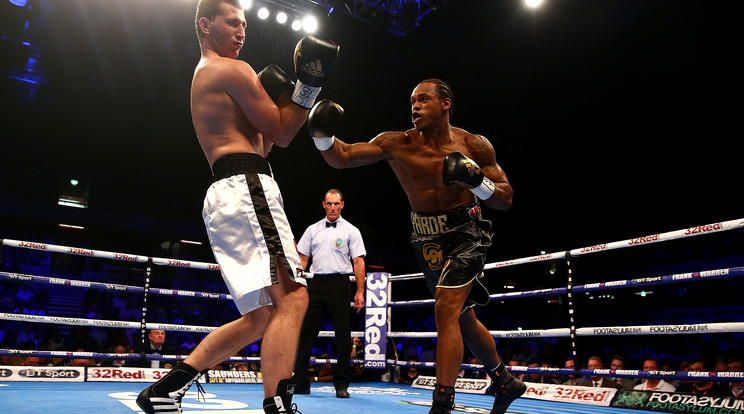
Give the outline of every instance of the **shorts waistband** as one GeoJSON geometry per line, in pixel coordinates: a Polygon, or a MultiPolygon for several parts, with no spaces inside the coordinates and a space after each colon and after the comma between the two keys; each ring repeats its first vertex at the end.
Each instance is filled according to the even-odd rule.
{"type": "Polygon", "coordinates": [[[272,174],[270,165],[264,157],[254,153],[236,153],[234,154],[228,154],[216,160],[212,167],[213,174],[215,182],[225,178],[240,174],[253,173],[257,173],[271,176],[272,174]]]}
{"type": "Polygon", "coordinates": [[[415,212],[411,212],[411,221],[414,233],[421,236],[426,236],[437,235],[445,233],[453,228],[473,220],[478,220],[482,219],[482,215],[481,208],[478,203],[460,207],[439,213],[425,214],[420,214],[415,212]]]}

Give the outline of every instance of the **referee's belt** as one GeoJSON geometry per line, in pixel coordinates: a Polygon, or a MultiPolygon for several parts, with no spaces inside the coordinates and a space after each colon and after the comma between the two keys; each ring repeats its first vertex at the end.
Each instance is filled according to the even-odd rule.
{"type": "Polygon", "coordinates": [[[439,213],[427,214],[420,214],[415,212],[411,212],[411,220],[414,233],[421,236],[426,236],[442,234],[458,226],[473,220],[482,220],[482,215],[481,208],[477,203],[471,205],[459,207],[454,209],[439,213]]]}
{"type": "Polygon", "coordinates": [[[351,276],[350,274],[340,273],[332,273],[328,274],[320,273],[313,273],[313,277],[319,276],[320,277],[343,277],[347,278],[351,276]]]}

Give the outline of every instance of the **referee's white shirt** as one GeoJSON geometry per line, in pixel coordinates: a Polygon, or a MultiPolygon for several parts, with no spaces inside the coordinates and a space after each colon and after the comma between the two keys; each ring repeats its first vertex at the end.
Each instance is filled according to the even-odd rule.
{"type": "Polygon", "coordinates": [[[314,274],[332,274],[337,273],[353,275],[353,266],[351,261],[353,258],[366,256],[366,252],[360,231],[353,225],[341,217],[336,220],[336,227],[326,227],[328,220],[325,218],[308,227],[297,245],[298,252],[305,256],[312,257],[312,263],[309,270],[314,274]]]}

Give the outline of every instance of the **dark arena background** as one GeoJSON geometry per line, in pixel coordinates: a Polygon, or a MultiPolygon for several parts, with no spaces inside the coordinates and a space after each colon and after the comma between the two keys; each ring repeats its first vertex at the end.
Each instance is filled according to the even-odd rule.
{"type": "MultiPolygon", "coordinates": [[[[294,78],[293,52],[306,27],[294,30],[290,24],[311,14],[317,21],[315,32],[341,45],[338,61],[319,97],[337,101],[345,110],[339,138],[347,142],[369,141],[380,132],[411,129],[410,93],[423,78],[440,78],[451,86],[454,97],[453,125],[487,137],[515,192],[510,212],[482,210],[496,229],[485,275],[492,301],[476,313],[493,335],[503,360],[516,359],[512,373],[552,384],[514,402],[509,413],[626,413],[647,411],[744,413],[741,395],[715,401],[680,393],[643,393],[631,389],[585,398],[560,384],[573,375],[663,379],[679,385],[703,375],[726,385],[740,377],[744,346],[744,210],[741,205],[743,147],[739,132],[742,93],[740,12],[737,1],[551,0],[532,6],[520,0],[246,0],[246,42],[239,56],[257,70],[276,63],[294,78]],[[586,369],[589,356],[601,356],[605,371],[586,369]],[[646,358],[659,360],[659,372],[642,371],[646,358]],[[700,376],[686,366],[699,358],[705,365],[700,376]],[[274,20],[278,11],[287,13],[286,24],[274,20]],[[256,16],[261,6],[269,10],[266,20],[256,16]],[[596,397],[606,405],[586,405],[596,397]],[[573,359],[578,373],[564,364],[573,359]]],[[[149,355],[148,360],[181,359],[212,329],[239,316],[214,265],[201,214],[202,202],[212,176],[191,124],[189,96],[191,78],[200,54],[194,27],[195,0],[0,0],[0,78],[2,126],[0,141],[0,392],[9,413],[137,412],[133,398],[158,371],[105,369],[117,357],[138,362],[144,327],[164,329],[173,358],[149,355]]],[[[333,399],[333,384],[313,384],[313,395],[295,397],[303,412],[427,412],[432,397],[424,378],[432,375],[436,339],[432,303],[410,247],[410,205],[387,163],[345,170],[328,167],[303,126],[288,148],[275,148],[268,154],[295,236],[324,215],[321,203],[326,189],[337,188],[344,193],[344,217],[361,229],[367,251],[367,271],[391,275],[385,368],[358,370],[347,401],[333,399]],[[416,368],[423,379],[413,386],[399,383],[398,376],[416,368]]],[[[189,392],[185,412],[260,413],[260,341],[214,369],[206,384],[206,403],[189,392]],[[247,363],[253,376],[224,376],[247,363]]],[[[489,413],[493,397],[458,392],[455,411],[489,413]]],[[[317,366],[335,362],[334,341],[325,332],[313,348],[317,366]]],[[[478,385],[478,362],[465,357],[462,377],[478,385]]],[[[365,315],[351,313],[354,335],[365,338],[365,315]]]]}

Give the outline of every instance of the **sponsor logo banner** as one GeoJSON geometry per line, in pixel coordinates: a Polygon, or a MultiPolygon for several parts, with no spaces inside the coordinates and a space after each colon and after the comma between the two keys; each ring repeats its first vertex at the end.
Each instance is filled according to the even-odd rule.
{"type": "Polygon", "coordinates": [[[521,397],[549,401],[557,401],[599,406],[609,406],[611,401],[616,394],[617,390],[609,388],[599,388],[576,386],[566,386],[555,384],[542,384],[526,382],[527,390],[521,397]]]}
{"type": "Polygon", "coordinates": [[[235,371],[213,370],[209,370],[206,374],[205,379],[207,383],[240,383],[242,384],[249,383],[253,384],[258,383],[263,383],[262,373],[254,371],[235,371]]]}
{"type": "Polygon", "coordinates": [[[84,382],[85,367],[44,367],[22,366],[0,366],[0,381],[45,381],[68,382],[84,382]]]}
{"type": "Polygon", "coordinates": [[[388,311],[389,285],[388,281],[389,273],[368,273],[366,280],[367,293],[366,302],[365,328],[364,365],[364,369],[386,369],[386,360],[385,356],[386,352],[388,311]]]}
{"type": "MultiPolygon", "coordinates": [[[[485,394],[486,389],[491,385],[491,379],[478,379],[458,378],[454,386],[456,392],[459,392],[475,394],[485,394]]],[[[432,390],[434,389],[436,382],[436,378],[428,376],[418,376],[411,385],[414,388],[418,388],[432,390]]]]}
{"type": "Polygon", "coordinates": [[[154,382],[160,379],[171,370],[167,369],[124,367],[88,367],[87,372],[86,381],[97,382],[154,382]]]}
{"type": "Polygon", "coordinates": [[[679,393],[648,391],[621,391],[612,406],[618,407],[675,413],[735,414],[744,414],[744,398],[699,395],[679,393]]]}

